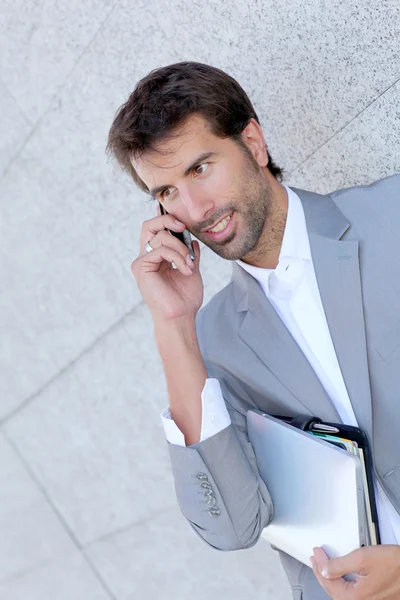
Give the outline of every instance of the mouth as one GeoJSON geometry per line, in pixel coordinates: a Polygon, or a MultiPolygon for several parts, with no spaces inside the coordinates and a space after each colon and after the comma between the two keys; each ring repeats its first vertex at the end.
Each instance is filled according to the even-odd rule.
{"type": "Polygon", "coordinates": [[[203,234],[207,235],[211,239],[217,241],[221,240],[228,236],[231,232],[233,228],[234,218],[235,213],[234,212],[222,219],[216,223],[213,227],[209,229],[204,231],[203,234]]]}

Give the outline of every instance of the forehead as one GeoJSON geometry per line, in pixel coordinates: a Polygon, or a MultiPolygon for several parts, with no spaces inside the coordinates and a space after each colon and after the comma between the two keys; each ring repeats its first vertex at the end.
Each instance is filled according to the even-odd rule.
{"type": "Polygon", "coordinates": [[[155,150],[146,152],[139,158],[132,158],[132,164],[139,176],[149,188],[168,180],[176,173],[183,172],[187,166],[199,155],[208,151],[217,151],[227,141],[212,133],[211,127],[206,119],[199,115],[192,115],[183,125],[178,128],[166,139],[156,144],[155,150]]]}

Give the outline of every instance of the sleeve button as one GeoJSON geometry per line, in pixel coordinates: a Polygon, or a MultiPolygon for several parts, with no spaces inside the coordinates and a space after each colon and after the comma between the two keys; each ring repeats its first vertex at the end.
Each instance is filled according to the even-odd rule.
{"type": "Polygon", "coordinates": [[[214,491],[210,489],[207,489],[204,494],[205,497],[215,497],[214,491]]]}
{"type": "Polygon", "coordinates": [[[210,510],[208,511],[211,516],[220,516],[221,512],[221,510],[217,508],[210,508],[210,510]]]}
{"type": "Polygon", "coordinates": [[[208,481],[205,481],[201,483],[200,486],[201,487],[205,489],[212,490],[212,486],[211,485],[208,481]]]}
{"type": "Polygon", "coordinates": [[[211,507],[215,507],[216,503],[216,498],[213,496],[207,496],[206,500],[206,504],[211,507]]]}

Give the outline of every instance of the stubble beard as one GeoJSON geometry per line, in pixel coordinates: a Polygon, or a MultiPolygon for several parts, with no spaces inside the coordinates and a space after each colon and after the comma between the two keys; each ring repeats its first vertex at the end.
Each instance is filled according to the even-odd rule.
{"type": "MultiPolygon", "coordinates": [[[[282,240],[282,227],[277,223],[274,228],[274,207],[272,199],[272,191],[267,179],[258,166],[252,162],[246,176],[245,181],[242,180],[237,197],[232,203],[228,210],[235,211],[235,228],[231,235],[220,242],[214,242],[208,239],[202,241],[218,255],[226,260],[234,261],[246,258],[252,262],[264,257],[266,253],[271,252],[282,240]]],[[[247,159],[252,160],[252,157],[247,159]]]]}

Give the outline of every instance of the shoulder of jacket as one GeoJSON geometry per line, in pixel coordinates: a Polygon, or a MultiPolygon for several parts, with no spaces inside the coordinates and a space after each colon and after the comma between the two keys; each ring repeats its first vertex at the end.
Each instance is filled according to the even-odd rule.
{"type": "Polygon", "coordinates": [[[329,193],[333,200],[336,201],[346,200],[351,198],[358,199],[376,194],[389,193],[400,193],[400,174],[395,174],[365,185],[358,185],[340,189],[329,193]]]}

